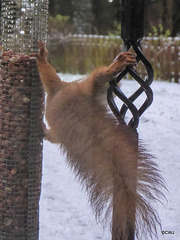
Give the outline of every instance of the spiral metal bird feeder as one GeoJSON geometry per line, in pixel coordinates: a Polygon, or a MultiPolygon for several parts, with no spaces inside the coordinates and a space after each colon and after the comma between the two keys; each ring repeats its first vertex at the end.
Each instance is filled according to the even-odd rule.
{"type": "MultiPolygon", "coordinates": [[[[150,86],[153,80],[154,75],[153,73],[153,69],[150,63],[143,54],[141,50],[141,41],[143,37],[144,13],[144,0],[120,0],[121,12],[121,36],[124,42],[124,51],[128,51],[131,47],[135,53],[137,62],[139,63],[141,62],[146,70],[147,74],[147,78],[144,80],[137,72],[133,67],[128,67],[111,81],[107,94],[108,103],[112,111],[118,120],[122,121],[132,129],[137,136],[137,148],[138,146],[138,138],[137,129],[139,122],[140,117],[151,104],[153,100],[153,94],[152,90],[150,86]],[[122,80],[128,73],[139,85],[139,88],[128,98],[119,87],[118,82],[122,80]],[[134,102],[142,93],[145,93],[146,98],[141,106],[137,107],[134,102]],[[114,94],[123,102],[122,107],[119,109],[114,99],[114,94]],[[127,123],[125,119],[128,110],[131,112],[131,117],[127,123]]],[[[135,235],[134,231],[135,227],[135,215],[134,217],[134,226],[131,226],[127,223],[129,231],[128,236],[128,240],[135,240],[135,235]]],[[[122,236],[117,235],[118,231],[112,221],[112,240],[123,240],[122,236]]],[[[116,209],[113,209],[113,215],[117,214],[116,213],[116,209]]],[[[136,206],[133,207],[136,208],[136,206]]]]}

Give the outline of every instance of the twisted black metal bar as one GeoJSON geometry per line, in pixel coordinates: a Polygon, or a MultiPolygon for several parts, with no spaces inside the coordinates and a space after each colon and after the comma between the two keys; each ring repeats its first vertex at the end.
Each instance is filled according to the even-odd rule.
{"type": "Polygon", "coordinates": [[[118,120],[120,120],[118,119],[124,120],[127,110],[129,109],[132,114],[132,117],[128,124],[132,129],[136,129],[138,126],[139,122],[139,118],[143,113],[151,104],[153,100],[153,93],[150,87],[151,82],[152,83],[154,75],[152,66],[151,66],[150,62],[146,59],[141,50],[140,43],[141,42],[136,42],[132,41],[134,42],[128,42],[125,46],[125,50],[128,51],[131,45],[137,55],[136,58],[137,62],[141,61],[144,65],[147,72],[147,76],[148,76],[146,80],[143,80],[138,74],[133,67],[128,67],[122,72],[112,81],[110,82],[110,86],[107,93],[107,100],[110,107],[112,111],[118,120]],[[124,77],[128,72],[140,85],[139,89],[137,89],[128,99],[118,86],[117,83],[124,78],[124,77]],[[144,102],[139,109],[137,109],[133,102],[140,96],[144,91],[146,95],[146,98],[144,102]],[[113,93],[118,97],[120,98],[123,103],[123,104],[120,110],[118,108],[114,100],[113,93]]]}

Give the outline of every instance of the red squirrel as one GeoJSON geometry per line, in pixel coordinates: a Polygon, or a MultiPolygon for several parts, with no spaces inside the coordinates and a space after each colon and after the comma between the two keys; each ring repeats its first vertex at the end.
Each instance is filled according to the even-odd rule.
{"type": "Polygon", "coordinates": [[[127,52],[120,53],[113,63],[109,66],[101,67],[96,69],[88,76],[85,79],[68,83],[61,80],[56,73],[55,69],[48,63],[47,58],[48,52],[43,42],[38,41],[39,52],[35,54],[40,77],[47,95],[45,116],[50,129],[45,129],[45,138],[53,143],[59,144],[66,154],[68,163],[85,187],[88,194],[90,202],[97,218],[101,219],[102,215],[105,219],[112,216],[113,207],[116,211],[113,217],[113,228],[115,228],[117,237],[123,240],[128,240],[128,225],[135,231],[138,240],[143,234],[152,236],[157,233],[156,225],[160,223],[157,213],[152,204],[163,195],[160,189],[165,186],[156,165],[153,161],[153,158],[143,146],[139,143],[137,148],[137,139],[134,133],[129,127],[124,124],[120,124],[109,112],[107,108],[106,97],[106,91],[109,83],[114,77],[128,66],[132,66],[136,64],[136,59],[131,53],[127,52]]]}

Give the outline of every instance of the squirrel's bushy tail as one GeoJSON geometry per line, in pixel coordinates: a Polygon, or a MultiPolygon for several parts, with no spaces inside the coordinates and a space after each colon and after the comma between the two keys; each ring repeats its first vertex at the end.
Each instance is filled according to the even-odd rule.
{"type": "Polygon", "coordinates": [[[75,116],[73,111],[63,112],[63,118],[66,123],[61,125],[61,141],[67,156],[70,165],[86,188],[92,207],[95,212],[97,217],[104,216],[108,218],[109,214],[112,218],[112,209],[114,209],[113,218],[113,227],[122,240],[128,240],[128,232],[129,226],[135,231],[139,240],[142,232],[152,237],[156,232],[156,226],[160,223],[158,215],[153,205],[155,201],[159,200],[164,196],[161,191],[165,186],[162,178],[152,156],[147,151],[137,139],[134,133],[126,125],[118,125],[116,121],[109,115],[104,116],[104,112],[99,109],[96,111],[93,105],[93,111],[89,110],[86,115],[84,113],[86,108],[80,102],[75,116]],[[73,124],[70,123],[70,119],[73,119],[73,124]],[[72,125],[67,126],[67,122],[72,125]],[[136,218],[135,225],[133,224],[136,218]],[[78,116],[76,121],[76,116],[78,116]]]}

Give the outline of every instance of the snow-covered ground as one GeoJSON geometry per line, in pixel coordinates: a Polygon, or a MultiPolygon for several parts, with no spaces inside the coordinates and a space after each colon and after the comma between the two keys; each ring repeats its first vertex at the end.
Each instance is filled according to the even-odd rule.
{"type": "MultiPolygon", "coordinates": [[[[45,141],[44,146],[42,191],[40,205],[40,240],[110,240],[111,236],[109,228],[103,229],[101,225],[97,223],[89,205],[87,196],[65,162],[65,158],[57,146],[45,141]]],[[[163,231],[171,231],[175,234],[162,234],[159,229],[159,240],[180,240],[180,122],[180,84],[156,81],[151,85],[154,92],[154,100],[151,106],[140,119],[140,123],[138,128],[139,136],[148,146],[152,153],[156,155],[159,166],[166,181],[169,192],[166,194],[168,201],[165,205],[158,205],[157,208],[161,218],[163,231]]],[[[134,87],[134,81],[124,81],[123,88],[130,93],[134,87]]],[[[71,81],[82,77],[77,75],[61,74],[62,79],[71,81]]],[[[147,238],[143,240],[149,240],[147,238]]]]}

